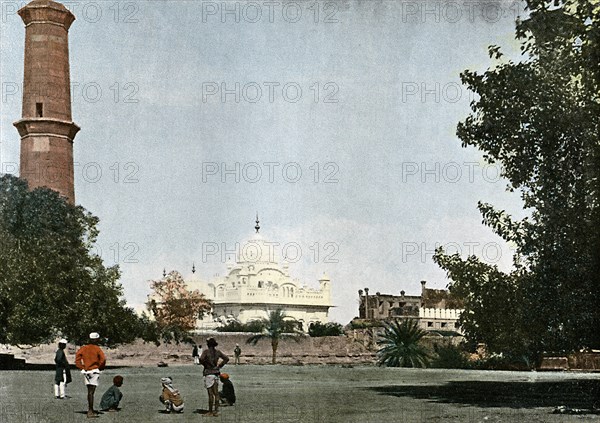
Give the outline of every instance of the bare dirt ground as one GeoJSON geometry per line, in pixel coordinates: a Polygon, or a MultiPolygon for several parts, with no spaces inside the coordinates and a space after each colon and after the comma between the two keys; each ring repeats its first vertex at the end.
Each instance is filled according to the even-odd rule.
{"type": "MultiPolygon", "coordinates": [[[[124,375],[122,410],[117,413],[103,413],[97,421],[124,422],[195,422],[200,421],[233,422],[339,423],[346,422],[529,422],[577,422],[600,421],[600,416],[592,414],[568,415],[551,414],[555,407],[561,405],[584,408],[591,405],[590,393],[598,378],[598,374],[582,373],[552,373],[383,368],[372,366],[359,366],[344,368],[339,365],[284,366],[280,365],[229,365],[225,368],[235,385],[238,401],[235,406],[222,408],[219,417],[209,417],[202,414],[207,407],[207,394],[202,385],[201,367],[190,364],[166,368],[148,367],[110,369],[103,372],[96,397],[96,405],[116,374],[124,375]],[[172,376],[176,387],[182,392],[187,407],[182,415],[163,415],[158,399],[161,376],[172,376]]],[[[53,371],[0,371],[0,422],[86,422],[85,388],[79,374],[74,373],[74,381],[68,386],[67,393],[71,398],[64,400],[53,399],[53,371]]]]}

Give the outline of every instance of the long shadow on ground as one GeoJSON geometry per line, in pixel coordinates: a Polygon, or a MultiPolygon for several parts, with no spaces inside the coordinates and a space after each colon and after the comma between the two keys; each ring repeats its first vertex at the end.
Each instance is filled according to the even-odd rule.
{"type": "Polygon", "coordinates": [[[553,407],[564,405],[574,408],[591,408],[593,404],[600,402],[600,381],[590,380],[566,380],[564,381],[540,382],[529,382],[463,381],[456,381],[447,383],[443,385],[397,385],[366,388],[377,392],[382,395],[423,399],[444,403],[452,403],[485,407],[503,407],[518,408],[553,407]]]}

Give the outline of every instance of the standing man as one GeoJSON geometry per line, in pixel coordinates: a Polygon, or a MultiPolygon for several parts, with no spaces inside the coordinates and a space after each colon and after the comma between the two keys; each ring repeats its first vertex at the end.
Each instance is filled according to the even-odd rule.
{"type": "Polygon", "coordinates": [[[67,345],[67,340],[63,338],[64,339],[59,340],[58,347],[55,356],[56,371],[55,376],[55,381],[54,390],[56,399],[64,399],[66,396],[65,392],[66,384],[71,383],[71,375],[70,371],[69,364],[64,351],[67,345]]]}
{"type": "Polygon", "coordinates": [[[96,331],[89,334],[89,343],[78,350],[76,354],[76,365],[81,371],[84,376],[84,381],[87,388],[88,409],[87,416],[89,418],[99,417],[99,412],[93,409],[94,398],[94,394],[99,381],[100,371],[104,369],[106,361],[104,353],[97,344],[100,340],[100,336],[96,331]]]}
{"type": "Polygon", "coordinates": [[[218,382],[221,368],[230,360],[226,355],[215,347],[219,345],[213,337],[207,339],[207,349],[203,351],[200,357],[200,362],[204,367],[203,373],[205,385],[208,393],[209,403],[208,416],[218,416],[219,399],[218,382]]]}
{"type": "Polygon", "coordinates": [[[199,354],[198,347],[195,343],[193,347],[192,355],[194,362],[194,364],[198,365],[200,363],[199,360],[199,354]]]}
{"type": "Polygon", "coordinates": [[[235,359],[234,364],[236,365],[240,364],[241,349],[239,345],[239,344],[236,343],[236,348],[235,346],[234,353],[235,359]]]}

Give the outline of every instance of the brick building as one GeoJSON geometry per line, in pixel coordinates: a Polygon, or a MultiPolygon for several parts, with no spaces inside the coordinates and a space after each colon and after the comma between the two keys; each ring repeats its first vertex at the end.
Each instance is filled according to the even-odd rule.
{"type": "Polygon", "coordinates": [[[447,290],[426,288],[426,281],[421,281],[421,295],[406,295],[405,291],[400,291],[400,295],[384,294],[377,292],[373,295],[369,293],[369,289],[359,290],[359,318],[352,321],[356,323],[360,322],[387,321],[395,319],[405,319],[410,318],[418,320],[422,329],[432,331],[449,331],[462,333],[458,320],[462,311],[463,304],[461,300],[455,297],[447,290]]]}

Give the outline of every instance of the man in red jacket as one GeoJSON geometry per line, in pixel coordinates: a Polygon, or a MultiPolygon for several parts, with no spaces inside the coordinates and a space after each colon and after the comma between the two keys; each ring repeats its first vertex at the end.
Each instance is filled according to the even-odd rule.
{"type": "Polygon", "coordinates": [[[77,350],[75,364],[81,371],[84,376],[84,381],[87,387],[88,411],[87,418],[99,417],[99,413],[93,409],[94,395],[99,379],[100,371],[104,369],[106,361],[104,353],[97,345],[100,339],[100,335],[93,331],[89,336],[89,343],[77,350]]]}

